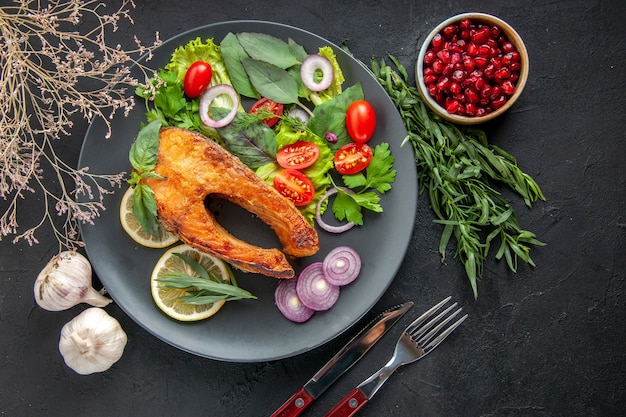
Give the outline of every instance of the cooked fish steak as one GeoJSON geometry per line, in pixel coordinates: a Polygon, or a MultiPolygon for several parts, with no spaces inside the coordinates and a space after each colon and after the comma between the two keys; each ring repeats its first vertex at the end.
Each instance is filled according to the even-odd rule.
{"type": "Polygon", "coordinates": [[[180,128],[168,127],[161,129],[157,165],[154,171],[166,179],[144,179],[154,192],[159,220],[170,232],[179,236],[181,240],[191,246],[220,258],[242,270],[280,278],[292,278],[295,272],[284,254],[296,257],[311,256],[319,250],[319,239],[316,231],[304,218],[296,207],[239,160],[213,141],[196,132],[180,128]],[[274,248],[260,248],[236,238],[221,226],[205,205],[206,196],[213,196],[230,201],[255,214],[273,229],[282,245],[284,253],[274,248]]]}

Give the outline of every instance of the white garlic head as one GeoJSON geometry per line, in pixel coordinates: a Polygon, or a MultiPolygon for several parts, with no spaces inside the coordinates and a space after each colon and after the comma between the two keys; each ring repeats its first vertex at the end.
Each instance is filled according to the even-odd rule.
{"type": "Polygon", "coordinates": [[[107,370],[121,358],[127,342],[127,336],[121,327],[118,321],[101,308],[92,307],[85,310],[62,327],[59,345],[59,350],[66,364],[73,370],[82,375],[86,375],[107,370]]]}
{"type": "Polygon", "coordinates": [[[51,311],[59,311],[68,309],[82,302],[98,307],[103,307],[109,304],[112,300],[102,295],[92,287],[92,270],[91,265],[87,258],[75,251],[64,251],[53,257],[38,275],[34,285],[34,294],[37,304],[44,309],[51,311]]]}

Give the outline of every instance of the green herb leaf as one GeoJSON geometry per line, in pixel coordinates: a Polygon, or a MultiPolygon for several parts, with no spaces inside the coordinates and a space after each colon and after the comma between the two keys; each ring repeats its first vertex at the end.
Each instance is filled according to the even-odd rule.
{"type": "Polygon", "coordinates": [[[361,173],[350,175],[344,175],[342,178],[346,186],[352,189],[356,189],[360,187],[365,189],[369,188],[373,188],[382,194],[391,189],[391,184],[395,181],[396,171],[393,167],[394,159],[390,152],[388,143],[381,143],[374,148],[371,163],[366,167],[365,174],[361,173]]]}
{"type": "Polygon", "coordinates": [[[140,182],[134,189],[133,193],[132,204],[133,213],[143,228],[149,233],[154,236],[157,236],[159,225],[157,218],[157,213],[156,202],[154,197],[154,193],[150,187],[140,182]]]}
{"type": "Polygon", "coordinates": [[[145,171],[151,171],[156,165],[158,157],[159,134],[161,126],[161,120],[156,120],[143,127],[138,134],[136,139],[132,145],[129,154],[130,161],[133,168],[141,173],[145,171]]]}
{"type": "Polygon", "coordinates": [[[239,42],[236,35],[232,33],[228,33],[220,43],[222,56],[232,83],[237,92],[241,95],[252,98],[258,99],[260,96],[252,84],[242,64],[243,59],[249,58],[249,56],[239,42]]]}
{"type": "MultiPolygon", "coordinates": [[[[241,160],[245,164],[252,169],[255,170],[262,166],[275,161],[276,149],[276,138],[273,130],[254,117],[243,112],[238,112],[233,121],[228,125],[218,130],[226,149],[241,160]]],[[[223,117],[228,111],[225,109],[217,108],[213,110],[217,117],[223,117]]]]}
{"type": "Polygon", "coordinates": [[[249,58],[244,58],[242,63],[249,77],[252,84],[262,97],[266,97],[273,101],[284,104],[290,104],[298,102],[298,85],[294,78],[287,71],[269,63],[249,58]]]}
{"type": "MultiPolygon", "coordinates": [[[[295,55],[290,45],[282,40],[267,34],[244,32],[237,34],[237,38],[242,46],[251,58],[268,63],[270,63],[279,68],[286,69],[300,62],[295,55]]],[[[267,95],[260,93],[264,96],[267,95]]]]}

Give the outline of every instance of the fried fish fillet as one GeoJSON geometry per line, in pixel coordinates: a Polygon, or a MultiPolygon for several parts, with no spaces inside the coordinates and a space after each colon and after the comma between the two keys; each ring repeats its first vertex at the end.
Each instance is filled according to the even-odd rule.
{"type": "Polygon", "coordinates": [[[286,258],[285,254],[295,257],[311,256],[319,250],[319,241],[317,233],[301,214],[296,207],[239,160],[213,141],[196,132],[180,128],[168,127],[161,129],[157,165],[154,170],[166,179],[149,178],[144,180],[154,192],[159,220],[167,230],[179,236],[182,241],[193,247],[222,259],[239,269],[279,278],[290,278],[294,276],[294,270],[286,258]],[[221,226],[205,205],[205,199],[210,195],[230,201],[255,214],[273,229],[283,246],[284,253],[274,248],[260,248],[236,238],[221,226]]]}

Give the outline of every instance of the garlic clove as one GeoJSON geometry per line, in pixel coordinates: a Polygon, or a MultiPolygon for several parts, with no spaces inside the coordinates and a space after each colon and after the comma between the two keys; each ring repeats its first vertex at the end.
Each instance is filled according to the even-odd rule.
{"type": "Polygon", "coordinates": [[[98,292],[92,287],[92,268],[87,258],[75,251],[66,251],[60,253],[52,258],[39,274],[34,285],[35,300],[40,307],[50,311],[59,311],[68,309],[82,302],[98,307],[104,307],[113,301],[98,292]]]}
{"type": "Polygon", "coordinates": [[[112,317],[101,308],[92,307],[85,310],[62,327],[59,343],[59,350],[66,364],[77,373],[84,375],[106,371],[121,358],[127,341],[127,336],[116,319],[112,317]]]}

